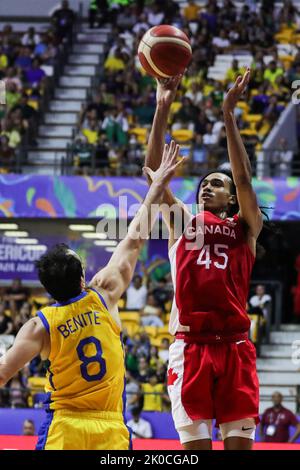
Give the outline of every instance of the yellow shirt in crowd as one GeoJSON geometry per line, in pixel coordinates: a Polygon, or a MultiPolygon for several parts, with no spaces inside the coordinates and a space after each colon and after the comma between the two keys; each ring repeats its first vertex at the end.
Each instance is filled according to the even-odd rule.
{"type": "Polygon", "coordinates": [[[142,389],[145,395],[144,396],[144,405],[143,410],[146,411],[162,411],[162,395],[164,391],[164,386],[165,385],[161,384],[152,385],[148,383],[144,383],[146,384],[142,384],[142,389]]]}

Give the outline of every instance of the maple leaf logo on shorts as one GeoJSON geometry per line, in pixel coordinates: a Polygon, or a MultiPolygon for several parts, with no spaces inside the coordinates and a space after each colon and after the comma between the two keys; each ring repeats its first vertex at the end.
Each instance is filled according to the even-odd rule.
{"type": "Polygon", "coordinates": [[[175,373],[171,367],[168,371],[168,386],[174,385],[175,382],[178,378],[178,374],[176,372],[175,373]]]}

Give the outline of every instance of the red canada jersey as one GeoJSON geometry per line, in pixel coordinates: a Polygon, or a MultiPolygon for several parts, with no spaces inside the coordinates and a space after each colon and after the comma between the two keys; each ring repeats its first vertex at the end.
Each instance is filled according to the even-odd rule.
{"type": "Polygon", "coordinates": [[[244,226],[237,214],[230,218],[222,219],[208,211],[203,211],[191,219],[183,234],[171,248],[169,252],[174,289],[174,298],[170,321],[170,331],[173,335],[177,332],[188,332],[201,335],[217,335],[228,336],[247,332],[250,327],[250,321],[246,312],[246,303],[248,295],[250,278],[255,258],[251,251],[246,239],[244,226]]]}

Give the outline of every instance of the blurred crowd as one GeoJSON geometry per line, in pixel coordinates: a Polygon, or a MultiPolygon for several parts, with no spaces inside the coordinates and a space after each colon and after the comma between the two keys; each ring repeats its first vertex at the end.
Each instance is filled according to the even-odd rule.
{"type": "Polygon", "coordinates": [[[32,146],[36,146],[37,127],[40,119],[41,102],[46,92],[52,85],[49,77],[52,76],[56,58],[63,43],[69,41],[71,32],[75,17],[74,13],[69,7],[67,1],[63,1],[60,7],[55,10],[49,22],[49,26],[46,30],[38,31],[32,25],[25,34],[14,30],[10,24],[5,25],[0,32],[0,78],[5,84],[5,105],[0,106],[0,172],[15,171],[17,153],[21,144],[32,146]]]}
{"type": "MultiPolygon", "coordinates": [[[[183,146],[181,154],[190,155],[190,163],[182,170],[183,174],[198,174],[206,170],[227,165],[227,154],[226,137],[220,108],[225,91],[245,69],[234,57],[235,54],[252,54],[252,74],[247,95],[235,114],[255,170],[255,156],[265,138],[285,107],[290,97],[290,81],[298,77],[300,70],[300,50],[297,46],[296,56],[280,56],[277,47],[282,27],[293,27],[297,32],[300,15],[290,0],[285,1],[283,7],[276,11],[275,2],[267,0],[261,2],[247,1],[239,10],[231,0],[220,2],[209,0],[204,7],[191,0],[181,10],[178,3],[172,0],[162,1],[156,0],[151,2],[135,2],[130,5],[110,9],[108,3],[101,1],[97,16],[96,1],[93,3],[91,26],[97,26],[96,21],[101,25],[105,14],[114,27],[105,58],[103,73],[93,99],[84,106],[79,116],[77,136],[74,143],[74,153],[78,173],[90,172],[92,154],[97,174],[140,175],[148,135],[155,111],[155,81],[143,73],[137,55],[138,44],[143,35],[150,27],[162,24],[173,24],[182,29],[190,39],[193,50],[193,60],[184,76],[175,102],[171,108],[168,140],[172,136],[183,146]],[[219,80],[210,77],[209,69],[220,54],[232,54],[232,62],[228,64],[226,75],[219,80]]],[[[287,142],[283,140],[278,151],[269,157],[274,164],[273,176],[290,176],[293,156],[287,142]]]]}
{"type": "MultiPolygon", "coordinates": [[[[156,280],[148,274],[143,264],[140,273],[135,275],[131,284],[119,304],[120,315],[123,328],[123,340],[126,357],[127,384],[126,393],[126,409],[137,414],[141,411],[170,411],[170,402],[167,391],[167,368],[169,356],[169,347],[174,338],[169,334],[168,327],[173,296],[173,288],[170,274],[168,273],[156,280]]],[[[20,279],[15,279],[10,287],[2,288],[0,304],[0,357],[13,343],[16,335],[22,326],[41,308],[54,302],[42,290],[38,291],[25,287],[20,279]]],[[[44,393],[45,377],[48,366],[38,357],[25,366],[16,376],[11,379],[6,388],[0,390],[0,407],[24,408],[28,406],[41,407],[45,397],[44,393]]],[[[251,321],[251,338],[256,344],[261,338],[259,328],[264,329],[272,302],[271,296],[267,294],[264,285],[258,285],[249,299],[248,309],[251,321]]]]}

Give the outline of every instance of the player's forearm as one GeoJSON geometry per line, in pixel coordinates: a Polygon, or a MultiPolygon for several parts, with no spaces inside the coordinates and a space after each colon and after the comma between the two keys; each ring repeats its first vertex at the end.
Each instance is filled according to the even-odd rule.
{"type": "Polygon", "coordinates": [[[224,111],[224,121],[226,130],[228,151],[233,177],[236,187],[240,184],[249,183],[251,184],[252,174],[251,164],[242,139],[235,119],[233,111],[224,111]]]}
{"type": "Polygon", "coordinates": [[[154,182],[149,189],[149,190],[142,205],[129,226],[128,233],[126,238],[129,245],[133,248],[142,245],[148,237],[154,225],[157,215],[159,211],[159,205],[161,201],[164,190],[165,189],[163,184],[156,182],[154,182]]]}
{"type": "Polygon", "coordinates": [[[154,118],[148,142],[146,157],[145,162],[145,166],[149,166],[152,170],[156,170],[160,166],[165,140],[165,136],[167,128],[169,112],[169,106],[157,104],[154,118]]]}
{"type": "Polygon", "coordinates": [[[152,229],[159,210],[159,205],[164,189],[163,185],[155,183],[151,185],[151,186],[142,205],[129,226],[127,235],[118,246],[113,255],[109,263],[118,265],[123,277],[126,288],[130,281],[134,271],[139,254],[152,229]]]}

